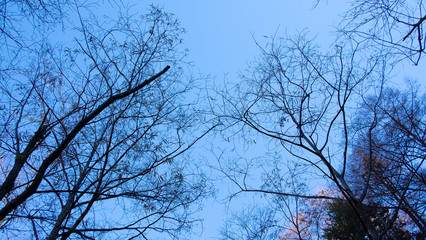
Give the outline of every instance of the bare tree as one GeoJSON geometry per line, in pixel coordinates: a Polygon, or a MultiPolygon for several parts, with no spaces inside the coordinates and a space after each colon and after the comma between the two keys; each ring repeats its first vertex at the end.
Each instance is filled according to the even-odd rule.
{"type": "MultiPolygon", "coordinates": [[[[176,237],[179,232],[189,229],[194,221],[190,214],[197,209],[190,207],[206,194],[206,183],[201,174],[192,173],[186,170],[187,151],[203,136],[203,132],[190,130],[198,125],[199,116],[191,101],[185,98],[192,84],[182,79],[182,69],[178,66],[185,54],[180,48],[182,29],[174,16],[154,7],[146,14],[141,16],[133,15],[128,11],[120,11],[117,18],[102,20],[89,10],[75,4],[73,15],[78,24],[64,30],[75,37],[74,42],[52,42],[44,34],[31,46],[19,48],[26,39],[15,41],[15,48],[7,48],[15,38],[2,29],[2,38],[7,40],[2,49],[11,51],[2,53],[0,110],[1,114],[0,162],[2,178],[0,189],[1,206],[0,213],[0,234],[6,238],[18,236],[37,239],[96,238],[146,238],[148,233],[154,231],[176,237]]],[[[46,13],[61,13],[59,2],[52,2],[52,10],[44,2],[34,2],[43,12],[34,13],[38,17],[46,13]]],[[[41,17],[47,28],[56,15],[48,21],[41,17]]],[[[6,19],[3,26],[11,19],[6,19]]]]}
{"type": "Polygon", "coordinates": [[[1,74],[6,74],[3,71],[13,67],[21,61],[22,56],[26,56],[31,53],[36,55],[41,43],[45,43],[51,33],[57,28],[65,27],[74,13],[76,7],[86,7],[81,1],[55,0],[36,1],[30,0],[26,1],[14,0],[10,1],[1,1],[0,6],[0,46],[3,50],[1,54],[1,74]]]}
{"type": "Polygon", "coordinates": [[[426,6],[423,0],[410,0],[406,1],[396,0],[387,1],[369,0],[353,0],[341,23],[338,28],[342,35],[359,42],[363,42],[367,41],[367,45],[376,48],[378,54],[386,54],[409,59],[413,64],[418,64],[422,57],[425,51],[426,37],[424,29],[426,17],[426,6]]]}
{"type": "Polygon", "coordinates": [[[235,213],[228,217],[221,231],[221,238],[227,239],[322,239],[323,232],[322,229],[326,226],[327,216],[327,203],[340,199],[338,195],[329,191],[320,190],[315,194],[309,195],[308,178],[306,174],[308,166],[302,163],[283,160],[283,156],[274,154],[273,156],[266,156],[259,159],[249,161],[247,165],[242,164],[245,161],[232,161],[228,164],[221,159],[221,170],[237,187],[236,191],[231,196],[230,201],[239,201],[233,198],[242,193],[256,193],[257,195],[254,199],[262,199],[257,201],[255,205],[244,206],[242,210],[235,213]],[[258,173],[261,168],[262,178],[262,187],[256,188],[255,182],[248,180],[258,173]],[[257,236],[257,238],[251,237],[246,236],[257,236]]]}
{"type": "Polygon", "coordinates": [[[235,213],[227,219],[224,226],[221,230],[221,239],[237,240],[238,239],[257,239],[261,240],[272,239],[277,239],[278,235],[276,223],[274,217],[274,212],[272,209],[262,208],[258,206],[248,206],[239,212],[235,213]]]}
{"type": "MultiPolygon", "coordinates": [[[[251,192],[268,194],[281,198],[323,199],[332,202],[343,201],[345,206],[349,206],[352,212],[369,239],[390,239],[401,229],[402,218],[410,218],[412,235],[417,230],[422,236],[424,232],[424,140],[425,132],[423,96],[419,96],[414,90],[404,93],[384,88],[388,72],[387,58],[382,56],[372,57],[362,44],[335,47],[334,51],[324,53],[303,35],[295,38],[273,38],[262,51],[262,57],[249,67],[248,73],[244,75],[242,83],[221,93],[223,105],[213,113],[228,127],[224,130],[251,141],[256,132],[266,138],[270,145],[281,147],[300,164],[305,171],[328,180],[338,192],[337,196],[290,191],[288,186],[296,182],[288,175],[296,170],[288,172],[279,172],[285,168],[268,169],[262,186],[256,186],[247,181],[251,176],[250,164],[245,167],[231,165],[220,169],[238,188],[237,192],[251,192]],[[377,91],[377,95],[366,97],[369,93],[377,91]],[[380,207],[380,211],[371,211],[380,207]]],[[[282,212],[291,216],[288,220],[294,227],[293,233],[301,238],[310,234],[299,230],[309,228],[310,224],[296,220],[303,214],[303,208],[294,212],[297,203],[292,203],[282,212]]],[[[269,164],[274,162],[271,158],[269,164]]]]}
{"type": "MultiPolygon", "coordinates": [[[[264,136],[269,146],[281,147],[303,165],[310,166],[308,172],[326,179],[340,192],[338,196],[311,195],[307,193],[296,193],[280,187],[286,182],[287,173],[267,179],[262,186],[256,186],[249,180],[254,172],[260,170],[251,164],[220,166],[220,170],[237,186],[237,192],[253,192],[285,197],[338,201],[346,202],[369,239],[391,239],[399,218],[409,216],[413,223],[412,232],[417,228],[423,234],[424,199],[422,188],[424,151],[422,145],[424,133],[424,117],[407,114],[401,118],[396,118],[414,108],[421,116],[423,109],[402,103],[407,100],[400,99],[390,106],[394,98],[391,92],[382,92],[390,71],[399,60],[407,58],[417,65],[423,56],[426,36],[424,32],[425,6],[423,1],[384,1],[354,0],[338,27],[339,37],[331,51],[325,52],[302,34],[294,38],[274,38],[264,47],[260,47],[261,55],[242,76],[241,83],[226,89],[220,93],[222,101],[220,107],[212,102],[213,114],[218,117],[235,138],[242,137],[248,144],[260,134],[264,136]],[[377,90],[382,93],[366,104],[371,108],[369,114],[356,111],[367,95],[377,90]],[[390,213],[383,214],[385,222],[378,224],[371,214],[371,208],[379,206],[390,213]],[[363,172],[352,173],[354,165],[359,167],[360,160],[364,164],[363,172]],[[365,120],[362,131],[358,127],[360,118],[365,120]],[[363,175],[362,181],[355,182],[357,173],[363,175]],[[356,156],[361,144],[362,154],[356,156]],[[383,201],[378,205],[372,199],[383,201]],[[406,211],[402,210],[406,201],[406,211]],[[385,99],[390,101],[384,106],[385,99]],[[373,118],[366,119],[371,114],[373,118]]],[[[303,225],[289,218],[295,228],[294,235],[301,236],[303,225]]],[[[285,212],[290,213],[295,203],[285,212]]]]}
{"type": "MultiPolygon", "coordinates": [[[[243,82],[223,95],[223,108],[215,113],[226,126],[230,126],[244,137],[248,138],[255,133],[259,133],[285,150],[300,162],[310,166],[310,171],[320,175],[333,183],[342,195],[350,204],[370,239],[378,239],[379,236],[366,212],[366,207],[360,198],[356,195],[346,179],[351,137],[348,132],[351,124],[351,109],[355,107],[357,97],[361,96],[369,85],[375,84],[377,79],[383,79],[386,71],[383,59],[370,57],[365,55],[359,45],[336,46],[334,50],[328,53],[323,53],[314,45],[312,41],[301,35],[295,38],[275,38],[265,48],[261,48],[262,57],[250,67],[248,73],[243,78],[243,82]],[[370,61],[364,61],[367,56],[370,61]]],[[[240,190],[246,192],[261,192],[279,195],[309,198],[330,198],[329,196],[303,195],[277,191],[268,187],[251,189],[243,182],[238,182],[240,190]]]]}

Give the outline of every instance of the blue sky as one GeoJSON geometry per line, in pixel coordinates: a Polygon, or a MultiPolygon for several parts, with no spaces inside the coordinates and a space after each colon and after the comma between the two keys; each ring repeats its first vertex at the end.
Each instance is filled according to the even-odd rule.
{"type": "Polygon", "coordinates": [[[313,9],[313,1],[308,0],[304,1],[275,0],[265,1],[245,1],[241,0],[229,1],[220,0],[216,1],[196,1],[192,0],[174,1],[161,0],[154,2],[168,11],[175,14],[187,31],[185,38],[186,45],[190,51],[189,58],[200,71],[205,74],[210,74],[220,79],[225,74],[233,75],[239,71],[244,69],[247,62],[254,58],[258,52],[254,40],[261,42],[265,40],[264,36],[270,36],[278,32],[279,34],[286,33],[290,34],[307,29],[314,35],[321,39],[326,39],[332,29],[331,26],[338,23],[338,14],[342,9],[342,1],[331,1],[327,4],[320,4],[318,8],[313,9]]]}

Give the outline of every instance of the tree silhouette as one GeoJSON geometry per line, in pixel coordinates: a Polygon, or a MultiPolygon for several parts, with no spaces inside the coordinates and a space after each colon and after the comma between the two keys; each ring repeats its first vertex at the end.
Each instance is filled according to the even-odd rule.
{"type": "Polygon", "coordinates": [[[184,98],[191,90],[191,82],[182,78],[181,60],[186,54],[180,48],[182,29],[175,17],[153,6],[147,14],[138,16],[119,4],[111,6],[118,9],[118,17],[104,19],[98,16],[94,8],[73,1],[3,2],[2,7],[8,9],[3,15],[1,66],[0,162],[2,179],[0,190],[1,205],[0,214],[1,235],[5,238],[23,237],[36,239],[79,238],[91,239],[106,238],[146,238],[149,233],[154,231],[175,237],[191,227],[196,220],[190,216],[197,209],[190,207],[206,194],[207,185],[203,176],[186,170],[186,153],[208,130],[200,132],[199,116],[192,102],[184,98]],[[62,32],[74,37],[65,41],[49,37],[62,32]],[[34,27],[35,32],[20,30],[21,22],[34,27]],[[57,31],[56,20],[64,20],[57,31]]]}

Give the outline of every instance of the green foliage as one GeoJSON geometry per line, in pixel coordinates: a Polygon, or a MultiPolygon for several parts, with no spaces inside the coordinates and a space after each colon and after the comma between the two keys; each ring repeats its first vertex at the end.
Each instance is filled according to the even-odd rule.
{"type": "Polygon", "coordinates": [[[336,200],[328,204],[328,214],[330,218],[330,221],[327,225],[324,230],[324,238],[329,239],[365,239],[366,233],[363,228],[361,223],[358,220],[356,214],[347,201],[343,200],[336,200]]]}
{"type": "MultiPolygon", "coordinates": [[[[327,205],[329,220],[323,230],[324,232],[323,238],[331,240],[363,240],[369,238],[351,205],[345,200],[339,199],[331,202],[327,205]]],[[[391,211],[377,204],[373,204],[369,206],[364,205],[364,209],[370,218],[374,228],[380,233],[382,237],[381,239],[413,239],[412,235],[406,230],[404,222],[397,219],[391,225],[392,217],[391,211]],[[392,227],[386,227],[390,225],[392,227]]]]}

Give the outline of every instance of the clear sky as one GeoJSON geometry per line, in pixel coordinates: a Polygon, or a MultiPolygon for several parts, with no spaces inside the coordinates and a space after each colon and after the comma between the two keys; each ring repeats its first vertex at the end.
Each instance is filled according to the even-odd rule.
{"type": "MultiPolygon", "coordinates": [[[[335,0],[322,1],[317,8],[313,8],[314,0],[268,0],[262,1],[256,0],[157,0],[153,4],[163,7],[165,11],[175,14],[187,32],[184,37],[185,45],[190,51],[188,59],[194,64],[196,70],[203,74],[208,74],[216,81],[237,81],[238,73],[244,70],[249,62],[259,54],[255,41],[264,44],[267,40],[264,36],[278,35],[286,33],[290,35],[303,31],[308,31],[312,36],[316,36],[318,43],[323,47],[329,46],[333,40],[332,32],[340,20],[341,16],[348,7],[347,1],[335,0]]],[[[202,236],[195,236],[194,239],[215,239],[218,235],[218,230],[223,224],[225,217],[225,207],[216,202],[208,201],[205,205],[205,209],[200,216],[205,219],[202,236]]],[[[402,78],[410,77],[415,79],[425,73],[424,66],[413,67],[407,63],[401,71],[402,78]]]]}
{"type": "Polygon", "coordinates": [[[328,5],[324,3],[314,10],[312,0],[301,1],[279,0],[258,1],[252,0],[247,1],[241,0],[224,1],[226,0],[204,1],[187,0],[177,1],[158,0],[153,3],[163,6],[165,10],[175,14],[187,31],[185,42],[190,51],[190,58],[197,68],[204,74],[210,74],[220,79],[225,74],[233,75],[244,69],[247,62],[254,58],[258,52],[254,40],[261,42],[266,38],[262,36],[270,36],[276,33],[282,34],[286,32],[290,34],[307,29],[314,35],[323,38],[329,35],[332,25],[338,23],[339,19],[338,14],[342,8],[342,1],[329,1],[328,5]]]}

